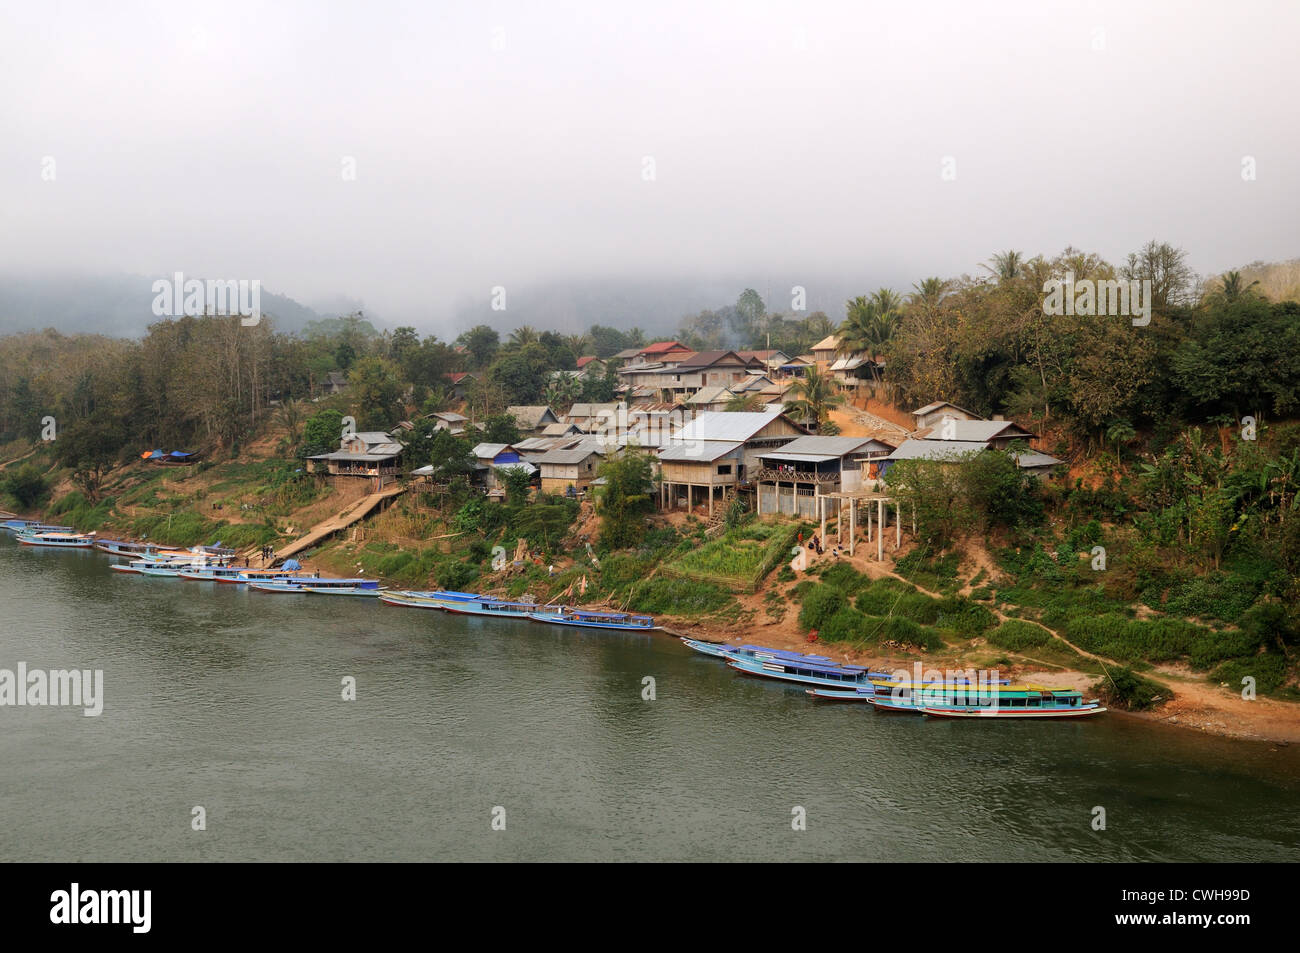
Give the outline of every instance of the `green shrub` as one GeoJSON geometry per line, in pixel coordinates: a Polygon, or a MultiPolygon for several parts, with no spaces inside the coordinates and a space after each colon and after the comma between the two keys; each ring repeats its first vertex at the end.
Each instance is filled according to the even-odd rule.
{"type": "Polygon", "coordinates": [[[936,633],[905,617],[894,616],[888,618],[882,628],[881,637],[882,641],[891,641],[899,644],[934,650],[942,648],[944,643],[936,633]]]}
{"type": "Polygon", "coordinates": [[[842,562],[836,562],[824,570],[820,576],[822,583],[841,589],[847,594],[851,595],[871,584],[869,579],[850,565],[842,562]]]}
{"type": "Polygon", "coordinates": [[[1012,619],[1004,622],[987,635],[990,643],[999,647],[1013,651],[1023,651],[1024,649],[1044,646],[1052,642],[1052,635],[1041,627],[1025,621],[1012,619]]]}
{"type": "Polygon", "coordinates": [[[856,600],[856,605],[859,610],[869,615],[888,615],[892,613],[901,596],[914,591],[912,587],[893,579],[881,579],[873,582],[861,591],[856,600]]]}
{"type": "Polygon", "coordinates": [[[843,591],[835,587],[826,585],[815,585],[803,598],[798,620],[800,626],[807,630],[820,630],[835,613],[848,606],[848,600],[843,591]]]}
{"type": "Polygon", "coordinates": [[[1109,706],[1125,710],[1135,711],[1148,710],[1166,702],[1174,696],[1163,686],[1124,667],[1114,667],[1091,689],[1109,706]]]}
{"type": "Polygon", "coordinates": [[[438,567],[435,577],[441,588],[454,591],[465,591],[479,577],[479,569],[473,564],[457,561],[448,561],[438,567]]]}
{"type": "Polygon", "coordinates": [[[940,601],[921,593],[912,593],[902,596],[897,602],[893,611],[894,615],[900,616],[925,625],[932,625],[938,621],[940,614],[940,601]]]}
{"type": "Polygon", "coordinates": [[[996,621],[996,617],[988,608],[961,597],[949,597],[939,602],[939,620],[942,625],[953,629],[958,633],[968,636],[976,635],[992,627],[996,621]]]}
{"type": "Polygon", "coordinates": [[[685,616],[716,613],[734,604],[734,598],[724,589],[707,582],[661,577],[655,577],[634,588],[630,604],[634,610],[649,613],[662,613],[685,616]]]}
{"type": "Polygon", "coordinates": [[[871,635],[867,617],[857,610],[846,605],[834,612],[819,630],[819,639],[828,642],[865,642],[871,635]]]}
{"type": "Polygon", "coordinates": [[[1249,677],[1255,679],[1256,690],[1260,693],[1271,693],[1282,687],[1287,680],[1287,667],[1286,660],[1282,655],[1271,652],[1265,652],[1249,658],[1229,660],[1218,667],[1210,674],[1210,680],[1217,683],[1226,683],[1233,691],[1239,691],[1244,687],[1243,679],[1249,677]]]}

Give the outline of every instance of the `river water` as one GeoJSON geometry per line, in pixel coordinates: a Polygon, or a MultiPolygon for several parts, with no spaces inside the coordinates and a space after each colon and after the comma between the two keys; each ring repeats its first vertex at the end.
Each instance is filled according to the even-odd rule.
{"type": "Polygon", "coordinates": [[[105,707],[97,718],[70,708],[0,707],[0,855],[8,860],[508,860],[1275,861],[1300,859],[1300,750],[1219,739],[1108,714],[1086,723],[966,723],[877,714],[865,706],[813,704],[799,688],[748,679],[662,635],[598,633],[389,607],[368,599],[250,592],[241,587],[112,573],[102,553],[21,548],[7,536],[0,540],[0,669],[103,669],[105,707]],[[356,700],[342,700],[346,677],[356,678],[356,700]],[[1093,830],[1096,807],[1105,809],[1105,830],[1093,830]],[[643,700],[645,677],[654,678],[655,699],[643,700]],[[194,830],[195,807],[202,807],[206,830],[194,830]]]}

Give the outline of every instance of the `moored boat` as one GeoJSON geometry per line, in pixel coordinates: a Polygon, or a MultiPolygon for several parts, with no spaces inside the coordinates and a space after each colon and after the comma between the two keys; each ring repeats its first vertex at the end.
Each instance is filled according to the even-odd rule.
{"type": "Polygon", "coordinates": [[[485,596],[480,596],[473,599],[460,599],[441,601],[441,607],[447,611],[458,614],[525,619],[529,619],[534,611],[538,609],[538,604],[530,602],[520,602],[485,596]]]}
{"type": "Polygon", "coordinates": [[[298,593],[374,597],[379,596],[385,589],[376,580],[356,578],[352,579],[344,578],[302,577],[254,581],[247,580],[247,587],[261,592],[280,593],[298,593]]]}
{"type": "Polygon", "coordinates": [[[774,656],[770,651],[754,658],[734,655],[727,659],[727,664],[740,673],[750,675],[833,689],[850,689],[858,687],[871,687],[872,681],[888,677],[888,673],[871,672],[866,667],[853,665],[841,665],[826,661],[787,657],[798,653],[782,653],[774,656]]]}
{"type": "Polygon", "coordinates": [[[1084,701],[1080,691],[1072,689],[1057,689],[1031,684],[1011,684],[1002,679],[995,683],[945,682],[878,684],[874,696],[868,699],[878,711],[912,713],[944,718],[1004,718],[1009,719],[1086,717],[1107,711],[1097,700],[1084,701]]]}
{"type": "Polygon", "coordinates": [[[23,545],[38,547],[69,548],[89,549],[93,546],[94,538],[92,534],[84,534],[64,532],[20,532],[17,538],[19,543],[23,545]]]}
{"type": "Polygon", "coordinates": [[[465,598],[452,600],[443,597],[447,594],[436,591],[391,590],[384,593],[380,596],[381,602],[390,605],[403,607],[445,611],[449,602],[465,602],[473,598],[488,598],[480,596],[472,596],[464,593],[465,598]]]}
{"type": "Polygon", "coordinates": [[[693,650],[712,657],[726,658],[730,656],[733,648],[724,644],[682,637],[682,643],[693,650]]]}
{"type": "Polygon", "coordinates": [[[29,533],[73,533],[73,527],[69,526],[48,524],[37,521],[14,519],[0,522],[0,528],[15,534],[29,533]]]}
{"type": "Polygon", "coordinates": [[[182,579],[190,581],[207,581],[232,584],[238,584],[244,581],[239,577],[242,571],[241,567],[225,566],[216,566],[194,567],[177,570],[177,576],[182,579]]]}
{"type": "Polygon", "coordinates": [[[651,616],[616,612],[602,612],[562,607],[552,607],[545,611],[533,611],[530,617],[537,621],[550,624],[588,628],[633,631],[647,631],[659,628],[651,616]]]}

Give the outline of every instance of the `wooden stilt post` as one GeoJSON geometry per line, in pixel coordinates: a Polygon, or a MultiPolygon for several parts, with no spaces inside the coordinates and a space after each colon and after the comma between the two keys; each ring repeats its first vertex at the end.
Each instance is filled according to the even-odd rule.
{"type": "Polygon", "coordinates": [[[883,549],[884,521],[885,515],[884,498],[877,499],[878,522],[877,543],[877,557],[878,561],[883,561],[883,549]]]}
{"type": "Polygon", "coordinates": [[[708,506],[709,518],[711,519],[713,515],[713,504],[714,500],[713,485],[711,482],[709,486],[708,506]]]}
{"type": "Polygon", "coordinates": [[[820,522],[820,539],[824,545],[826,534],[826,497],[819,497],[818,501],[820,522]]]}
{"type": "Polygon", "coordinates": [[[902,522],[901,501],[896,501],[896,509],[895,513],[896,527],[896,552],[901,546],[901,530],[902,522]]]}
{"type": "Polygon", "coordinates": [[[856,499],[851,498],[849,502],[850,513],[849,526],[849,556],[854,554],[856,530],[856,499]]]}

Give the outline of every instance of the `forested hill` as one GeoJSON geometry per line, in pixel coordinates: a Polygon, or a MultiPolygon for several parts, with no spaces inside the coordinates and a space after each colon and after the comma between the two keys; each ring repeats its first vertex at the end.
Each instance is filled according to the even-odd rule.
{"type": "MultiPolygon", "coordinates": [[[[152,311],[154,277],[118,274],[107,276],[18,277],[0,275],[0,335],[52,328],[65,334],[86,333],[131,338],[142,337],[149,325],[159,320],[152,311]]],[[[262,312],[275,317],[277,326],[284,331],[296,331],[325,316],[289,297],[262,289],[261,301],[262,312]]]]}

